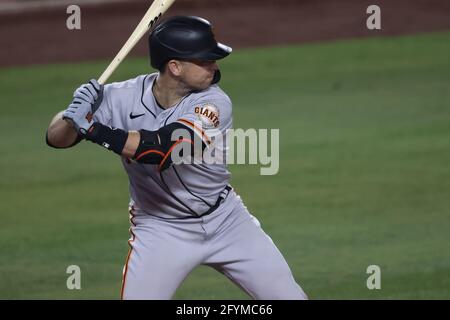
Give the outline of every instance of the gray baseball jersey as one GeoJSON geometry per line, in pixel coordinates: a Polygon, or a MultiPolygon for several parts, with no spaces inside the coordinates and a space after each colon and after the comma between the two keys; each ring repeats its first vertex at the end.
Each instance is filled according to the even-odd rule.
{"type": "MultiPolygon", "coordinates": [[[[166,125],[177,121],[193,129],[203,140],[211,141],[216,135],[225,134],[226,130],[232,127],[232,106],[229,98],[216,84],[205,90],[188,94],[176,105],[167,109],[160,108],[151,90],[158,73],[145,75],[126,81],[105,85],[104,98],[93,119],[103,124],[128,131],[142,129],[155,131],[166,125]]],[[[226,187],[230,176],[225,164],[208,164],[202,163],[173,165],[166,170],[160,171],[157,165],[141,164],[123,158],[123,165],[129,176],[131,203],[138,211],[166,218],[180,218],[196,216],[201,216],[213,207],[220,195],[225,196],[228,191],[226,187]]]]}

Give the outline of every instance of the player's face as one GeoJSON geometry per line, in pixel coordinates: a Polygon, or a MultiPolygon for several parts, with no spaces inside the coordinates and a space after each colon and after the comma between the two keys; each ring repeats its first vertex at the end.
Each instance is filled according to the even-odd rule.
{"type": "Polygon", "coordinates": [[[214,61],[208,61],[191,59],[193,60],[181,61],[182,66],[182,70],[181,77],[186,85],[192,89],[201,90],[205,89],[210,86],[214,78],[214,75],[218,67],[217,63],[214,61]]]}

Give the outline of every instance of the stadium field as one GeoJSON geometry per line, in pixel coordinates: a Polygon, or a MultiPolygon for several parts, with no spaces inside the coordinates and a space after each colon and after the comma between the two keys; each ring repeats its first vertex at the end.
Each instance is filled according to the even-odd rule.
{"type": "MultiPolygon", "coordinates": [[[[220,64],[223,75],[221,85],[234,101],[234,127],[280,129],[280,171],[274,176],[260,176],[260,165],[232,165],[232,184],[285,256],[297,280],[312,299],[450,299],[450,232],[450,32],[398,37],[351,40],[292,46],[237,50],[220,64]],[[366,268],[377,264],[381,269],[381,290],[368,290],[366,268]]],[[[119,299],[122,269],[128,250],[128,181],[117,156],[90,143],[84,143],[70,150],[54,150],[45,145],[45,130],[52,116],[68,104],[74,89],[87,80],[100,74],[108,61],[0,69],[0,147],[2,151],[0,183],[0,299],[119,299]],[[66,269],[70,264],[81,267],[81,290],[68,290],[66,269]]],[[[247,299],[246,295],[220,273],[201,266],[187,278],[175,295],[175,299],[247,299]]],[[[148,72],[148,59],[129,59],[125,61],[114,76],[114,80],[123,80],[148,72]]]]}

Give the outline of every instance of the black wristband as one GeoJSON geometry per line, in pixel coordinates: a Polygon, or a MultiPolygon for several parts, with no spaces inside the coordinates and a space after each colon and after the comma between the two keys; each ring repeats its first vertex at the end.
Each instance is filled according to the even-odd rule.
{"type": "Polygon", "coordinates": [[[97,122],[96,121],[83,138],[87,140],[93,142],[102,146],[120,155],[122,154],[122,151],[126,143],[128,136],[128,132],[120,129],[114,128],[109,127],[97,122]]]}

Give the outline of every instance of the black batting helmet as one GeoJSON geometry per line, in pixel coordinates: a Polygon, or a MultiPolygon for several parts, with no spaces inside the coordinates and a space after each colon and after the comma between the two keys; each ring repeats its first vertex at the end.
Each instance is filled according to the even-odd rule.
{"type": "Polygon", "coordinates": [[[202,18],[194,16],[175,16],[162,21],[150,34],[149,39],[150,63],[152,67],[159,70],[171,59],[191,59],[210,60],[210,61],[222,59],[231,53],[232,49],[224,44],[218,43],[215,39],[210,22],[202,18]]]}

